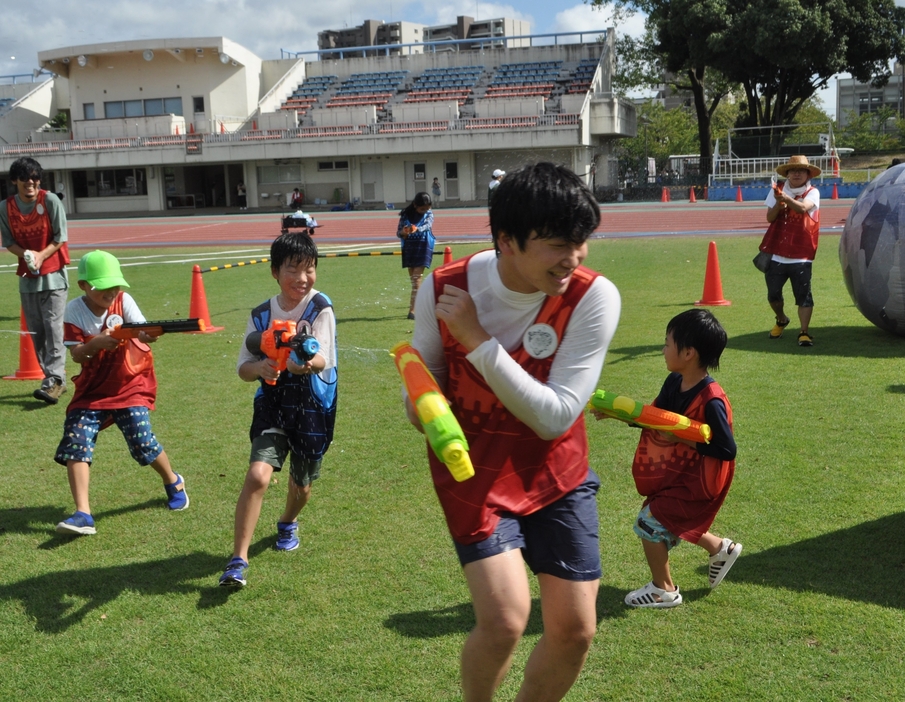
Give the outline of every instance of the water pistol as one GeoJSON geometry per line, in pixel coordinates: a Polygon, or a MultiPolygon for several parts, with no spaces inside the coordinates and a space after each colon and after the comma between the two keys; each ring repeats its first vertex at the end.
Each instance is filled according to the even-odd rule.
{"type": "Polygon", "coordinates": [[[203,332],[206,328],[205,322],[199,318],[192,318],[183,320],[172,320],[154,321],[139,323],[124,323],[115,327],[109,335],[122,341],[133,338],[138,338],[140,333],[144,332],[151,336],[157,337],[165,333],[188,332],[203,332]]]}
{"type": "Polygon", "coordinates": [[[695,421],[681,415],[638,402],[627,397],[603,390],[597,390],[591,397],[589,406],[611,417],[646,428],[672,433],[679,438],[686,439],[694,442],[710,443],[712,432],[708,424],[695,421]]]}
{"type": "Polygon", "coordinates": [[[436,456],[445,464],[456,481],[461,482],[474,476],[475,472],[468,453],[468,444],[460,425],[451,410],[446,399],[419,353],[407,342],[402,342],[394,346],[390,351],[429,443],[436,456]]]}
{"type": "MultiPolygon", "coordinates": [[[[278,321],[273,322],[267,330],[262,332],[253,332],[247,335],[245,341],[246,349],[255,354],[263,354],[276,362],[277,369],[281,372],[286,371],[288,358],[294,351],[301,365],[312,359],[319,350],[320,346],[316,338],[304,332],[298,332],[295,321],[278,321]]],[[[270,385],[274,385],[277,381],[265,380],[270,385]]]]}

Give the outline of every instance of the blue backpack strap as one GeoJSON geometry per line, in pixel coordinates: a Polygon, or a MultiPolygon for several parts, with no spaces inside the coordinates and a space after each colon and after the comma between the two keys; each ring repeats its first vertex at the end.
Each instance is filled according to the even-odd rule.
{"type": "Polygon", "coordinates": [[[254,325],[257,331],[265,331],[270,326],[271,318],[271,305],[270,298],[253,309],[251,314],[254,325]]]}

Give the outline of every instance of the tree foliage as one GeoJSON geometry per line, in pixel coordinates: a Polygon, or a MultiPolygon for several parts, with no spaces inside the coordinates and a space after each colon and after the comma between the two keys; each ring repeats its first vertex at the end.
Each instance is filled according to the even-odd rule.
{"type": "MultiPolygon", "coordinates": [[[[646,33],[629,55],[631,62],[648,62],[648,69],[632,68],[625,80],[648,80],[669,71],[686,84],[694,97],[702,159],[711,155],[711,118],[732,83],[740,85],[747,108],[739,126],[766,128],[792,124],[805,103],[836,74],[849,71],[856,79],[880,86],[889,80],[891,58],[905,58],[905,8],[896,7],[893,0],[584,0],[594,7],[614,9],[616,18],[637,11],[647,14],[646,33]]],[[[625,47],[630,41],[621,39],[618,47],[625,47]]]]}

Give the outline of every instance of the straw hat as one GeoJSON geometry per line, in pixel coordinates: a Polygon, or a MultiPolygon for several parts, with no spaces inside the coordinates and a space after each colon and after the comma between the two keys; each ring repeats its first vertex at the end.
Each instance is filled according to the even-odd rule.
{"type": "Polygon", "coordinates": [[[818,177],[822,172],[820,168],[814,165],[809,164],[807,157],[804,155],[794,155],[790,157],[788,162],[777,167],[776,172],[781,176],[786,177],[789,170],[796,169],[807,169],[809,173],[810,178],[818,177]]]}

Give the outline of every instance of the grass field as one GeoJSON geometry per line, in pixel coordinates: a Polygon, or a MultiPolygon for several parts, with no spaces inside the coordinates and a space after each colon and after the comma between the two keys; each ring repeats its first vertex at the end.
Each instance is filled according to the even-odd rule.
{"type": "MultiPolygon", "coordinates": [[[[458,652],[473,622],[469,598],[428,477],[423,439],[403,418],[396,372],[386,350],[409,336],[408,283],[396,257],[321,260],[317,287],[332,296],[338,317],[340,392],[336,438],[300,522],[301,548],[287,555],[271,549],[286,490],[282,474],[269,491],[252,548],[248,587],[231,595],[216,584],[231,551],[233,511],[247,465],[252,386],[236,378],[235,362],[249,310],[278,289],[264,264],[204,274],[211,321],[226,328],[217,334],[164,336],[154,347],[160,390],[153,428],[187,485],[192,507],[181,513],[167,512],[158,476],[132,462],[116,428],[100,435],[90,491],[99,534],[78,539],[58,536],[52,526],[73,511],[64,469],[52,461],[66,408],[44,406],[31,398],[35,382],[0,382],[2,470],[0,474],[0,700],[458,700],[458,652]]],[[[905,380],[902,339],[873,328],[854,308],[841,280],[835,236],[824,236],[814,270],[814,348],[797,347],[795,322],[781,341],[766,339],[772,323],[761,276],[751,264],[759,239],[738,236],[718,240],[722,288],[732,306],[713,308],[731,337],[717,376],[733,403],[738,453],[736,480],[713,531],[744,543],[744,553],[718,590],[708,589],[704,552],[686,544],[673,551],[673,574],[687,601],[675,610],[631,610],[622,603],[625,592],[647,583],[649,573],[631,524],[640,504],[629,473],[638,432],[618,422],[590,423],[591,463],[602,479],[599,503],[603,576],[598,603],[599,630],[586,667],[567,700],[895,700],[905,691],[905,614],[897,593],[905,571],[905,475],[901,451],[905,380]]],[[[646,402],[655,396],[666,374],[660,351],[667,320],[702,296],[708,240],[677,238],[593,241],[587,264],[612,278],[623,295],[623,313],[599,385],[646,402]]],[[[147,319],[188,317],[192,251],[119,251],[128,267],[123,270],[147,319]]],[[[541,632],[536,610],[498,699],[514,698],[527,655],[541,632]]],[[[18,329],[19,307],[14,276],[3,273],[0,328],[18,329]]],[[[5,375],[16,369],[18,336],[1,333],[0,354],[5,375]]],[[[453,247],[458,258],[475,247],[453,247]]]]}

